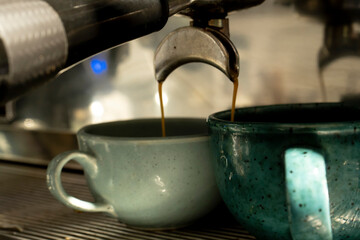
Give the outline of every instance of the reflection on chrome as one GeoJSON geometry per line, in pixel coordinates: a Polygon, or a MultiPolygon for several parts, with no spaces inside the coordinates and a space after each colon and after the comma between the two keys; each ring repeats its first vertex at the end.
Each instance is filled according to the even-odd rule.
{"type": "Polygon", "coordinates": [[[22,121],[18,122],[16,122],[17,127],[18,126],[26,129],[33,130],[42,128],[47,125],[46,124],[40,120],[35,118],[27,118],[22,121]]]}
{"type": "Polygon", "coordinates": [[[97,117],[101,117],[104,113],[104,109],[102,104],[99,101],[95,101],[90,104],[90,111],[92,115],[92,116],[97,117]]]}
{"type": "Polygon", "coordinates": [[[10,153],[12,152],[12,148],[7,139],[6,135],[4,133],[0,133],[0,151],[4,153],[10,153]]]}

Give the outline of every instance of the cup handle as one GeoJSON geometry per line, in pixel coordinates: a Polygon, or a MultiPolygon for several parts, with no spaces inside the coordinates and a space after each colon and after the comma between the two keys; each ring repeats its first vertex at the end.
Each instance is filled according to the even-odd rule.
{"type": "Polygon", "coordinates": [[[285,151],[285,171],[288,211],[291,235],[294,240],[313,240],[317,239],[328,240],[333,240],[332,234],[330,214],[328,189],[326,177],[326,168],[324,156],[317,151],[307,148],[290,148],[285,151]]]}
{"type": "Polygon", "coordinates": [[[84,201],[72,196],[68,195],[66,191],[64,190],[61,179],[61,173],[64,166],[71,160],[78,162],[84,169],[90,178],[95,178],[98,172],[98,168],[96,163],[96,159],[92,156],[88,154],[84,153],[80,151],[69,151],[60,154],[50,161],[47,170],[47,185],[49,190],[55,198],[64,204],[68,207],[72,208],[79,211],[90,212],[106,212],[114,215],[113,211],[113,207],[107,203],[103,202],[99,202],[91,203],[93,202],[84,201]]]}

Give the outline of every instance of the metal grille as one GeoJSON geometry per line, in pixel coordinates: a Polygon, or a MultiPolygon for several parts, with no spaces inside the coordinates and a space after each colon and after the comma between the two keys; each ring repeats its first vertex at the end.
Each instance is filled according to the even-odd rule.
{"type": "MultiPolygon", "coordinates": [[[[137,239],[146,240],[167,239],[171,240],[176,239],[188,239],[192,240],[205,239],[214,240],[219,239],[223,240],[232,239],[255,239],[236,223],[225,209],[218,210],[211,214],[206,218],[191,226],[181,229],[165,231],[144,231],[130,228],[114,219],[105,215],[96,213],[84,213],[74,211],[62,205],[53,198],[47,189],[45,179],[45,170],[31,167],[17,166],[2,164],[0,166],[0,240],[7,240],[13,239],[22,240],[38,240],[42,239],[51,240],[78,240],[82,239],[91,240],[105,240],[126,239],[133,240],[137,239]]],[[[63,173],[63,184],[67,191],[84,200],[93,200],[87,189],[84,178],[79,174],[63,173]]]]}

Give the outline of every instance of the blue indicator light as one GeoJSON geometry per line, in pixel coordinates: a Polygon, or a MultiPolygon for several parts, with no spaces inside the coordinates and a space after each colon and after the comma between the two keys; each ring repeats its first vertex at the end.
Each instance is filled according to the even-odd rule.
{"type": "Polygon", "coordinates": [[[106,60],[94,59],[93,58],[90,62],[91,67],[94,73],[96,74],[100,74],[104,73],[107,69],[108,68],[106,60]]]}

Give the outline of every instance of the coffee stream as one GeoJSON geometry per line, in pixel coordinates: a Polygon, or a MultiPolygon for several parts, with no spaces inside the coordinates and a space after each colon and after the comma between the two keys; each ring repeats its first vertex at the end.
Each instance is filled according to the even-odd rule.
{"type": "MultiPolygon", "coordinates": [[[[162,92],[162,88],[164,81],[160,81],[162,82],[158,82],[158,90],[160,102],[161,112],[161,119],[162,133],[162,137],[166,137],[165,121],[164,110],[163,99],[162,92]]],[[[232,107],[231,110],[231,122],[233,122],[235,118],[235,107],[237,95],[238,85],[238,76],[234,76],[236,77],[232,77],[233,85],[232,107]]]]}
{"type": "Polygon", "coordinates": [[[231,122],[234,122],[235,118],[235,108],[237,95],[238,85],[238,75],[232,78],[233,84],[233,95],[232,100],[231,117],[231,122]]]}
{"type": "Polygon", "coordinates": [[[162,93],[162,89],[163,81],[162,82],[158,82],[158,90],[160,102],[161,112],[161,119],[162,133],[162,137],[165,137],[166,136],[165,125],[164,109],[162,93]]]}

